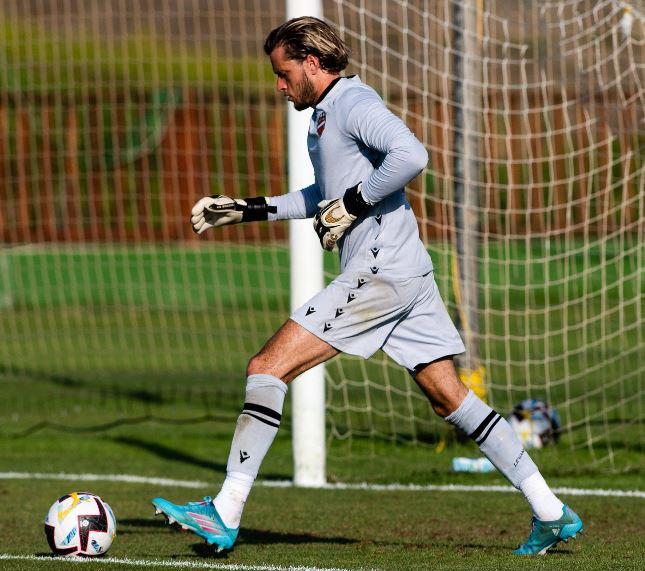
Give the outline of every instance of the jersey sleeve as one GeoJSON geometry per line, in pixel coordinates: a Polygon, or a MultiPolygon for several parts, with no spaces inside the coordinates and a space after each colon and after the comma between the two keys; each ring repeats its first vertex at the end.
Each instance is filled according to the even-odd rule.
{"type": "Polygon", "coordinates": [[[427,151],[410,130],[399,118],[389,111],[383,102],[376,94],[365,93],[350,103],[351,107],[347,110],[346,130],[349,135],[369,148],[378,151],[384,158],[380,164],[363,183],[362,192],[365,199],[372,203],[376,203],[392,193],[401,189],[424,169],[428,161],[427,151]]]}
{"type": "Polygon", "coordinates": [[[277,208],[277,213],[269,213],[268,220],[296,219],[300,219],[313,217],[318,210],[317,204],[323,199],[318,184],[315,183],[296,192],[291,192],[278,196],[266,197],[268,204],[277,208]]]}

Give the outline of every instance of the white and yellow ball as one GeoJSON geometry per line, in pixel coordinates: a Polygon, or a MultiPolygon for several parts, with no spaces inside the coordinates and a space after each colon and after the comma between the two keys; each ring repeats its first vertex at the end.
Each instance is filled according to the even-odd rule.
{"type": "Polygon", "coordinates": [[[85,492],[72,492],[56,500],[49,510],[45,522],[45,533],[52,552],[58,555],[73,556],[99,556],[105,554],[111,546],[116,534],[116,520],[113,512],[109,505],[98,496],[85,492]]]}

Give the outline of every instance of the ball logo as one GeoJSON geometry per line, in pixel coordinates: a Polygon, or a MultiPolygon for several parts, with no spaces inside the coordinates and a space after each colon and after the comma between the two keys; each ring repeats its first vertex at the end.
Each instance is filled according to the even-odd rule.
{"type": "Polygon", "coordinates": [[[79,495],[76,493],[72,493],[67,496],[63,496],[59,501],[64,501],[67,497],[71,497],[72,501],[71,505],[64,509],[59,509],[58,516],[58,521],[61,522],[66,518],[69,513],[73,511],[80,502],[79,495]]]}

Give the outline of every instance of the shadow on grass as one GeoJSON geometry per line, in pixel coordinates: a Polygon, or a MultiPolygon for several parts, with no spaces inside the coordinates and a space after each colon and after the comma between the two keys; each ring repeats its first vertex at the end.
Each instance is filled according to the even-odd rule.
{"type": "Polygon", "coordinates": [[[160,458],[174,462],[178,462],[212,470],[224,474],[226,473],[226,464],[204,459],[177,449],[156,442],[152,442],[138,438],[132,437],[121,436],[110,439],[114,442],[149,452],[160,458]]]}
{"type": "MultiPolygon", "coordinates": [[[[289,545],[322,544],[338,545],[357,544],[361,543],[361,540],[351,539],[344,537],[330,537],[304,533],[273,532],[272,531],[244,528],[240,531],[240,535],[236,545],[272,545],[282,544],[289,545]]],[[[202,543],[195,543],[191,547],[195,554],[204,557],[210,557],[227,558],[228,552],[218,553],[216,547],[202,543]]]]}
{"type": "Polygon", "coordinates": [[[77,378],[68,375],[52,373],[38,369],[31,369],[27,367],[9,367],[5,365],[0,365],[0,374],[20,375],[31,380],[44,381],[52,384],[63,389],[67,389],[77,391],[82,390],[103,396],[111,396],[123,399],[135,401],[147,404],[154,404],[158,405],[165,404],[166,400],[159,394],[150,390],[144,389],[131,389],[112,384],[106,382],[98,383],[94,380],[82,378],[77,378]]]}
{"type": "MultiPolygon", "coordinates": [[[[365,543],[360,540],[345,537],[323,536],[315,534],[280,532],[247,528],[242,528],[236,545],[260,545],[283,544],[293,545],[308,544],[330,544],[343,545],[365,543]]],[[[162,518],[154,518],[132,518],[119,520],[119,534],[124,535],[141,533],[143,528],[148,529],[156,529],[169,527],[162,518]]],[[[208,545],[204,542],[192,544],[191,549],[198,555],[204,557],[227,557],[227,552],[218,553],[216,547],[208,545]]],[[[173,532],[191,534],[182,530],[174,523],[170,528],[173,532]]]]}
{"type": "MultiPolygon", "coordinates": [[[[120,436],[111,439],[115,442],[136,448],[141,449],[154,454],[160,458],[170,461],[183,463],[211,470],[222,474],[226,474],[226,464],[204,459],[177,449],[155,442],[148,441],[137,438],[120,436]]],[[[282,480],[290,478],[290,475],[283,473],[262,473],[264,479],[282,480]]]]}
{"type": "Polygon", "coordinates": [[[343,544],[353,544],[360,543],[360,540],[343,537],[331,537],[305,533],[300,533],[278,532],[248,528],[242,528],[240,532],[239,541],[240,544],[250,544],[255,545],[285,543],[292,544],[316,543],[343,544]]]}
{"type": "MultiPolygon", "coordinates": [[[[380,546],[403,545],[408,548],[426,548],[434,542],[430,540],[417,543],[409,543],[397,541],[392,541],[357,539],[352,539],[345,537],[328,537],[305,533],[297,534],[285,532],[275,532],[242,527],[238,543],[255,545],[285,543],[295,544],[306,543],[324,543],[376,545],[380,546]]],[[[183,532],[177,524],[168,525],[161,516],[152,516],[148,518],[131,518],[119,520],[119,535],[141,533],[144,528],[153,529],[169,527],[172,531],[183,532]]],[[[455,544],[462,548],[469,549],[491,549],[490,545],[470,543],[466,544],[455,544]]],[[[204,549],[208,548],[204,544],[204,549]]]]}

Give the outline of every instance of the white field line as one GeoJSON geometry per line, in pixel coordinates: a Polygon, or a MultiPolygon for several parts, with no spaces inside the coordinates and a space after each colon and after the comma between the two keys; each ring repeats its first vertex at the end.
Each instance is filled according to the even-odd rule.
{"type": "MultiPolygon", "coordinates": [[[[88,474],[54,473],[10,472],[0,472],[0,479],[58,480],[90,482],[95,481],[104,481],[154,485],[180,488],[207,489],[214,487],[216,482],[148,477],[125,474],[88,474]]],[[[438,485],[398,484],[340,483],[329,483],[320,489],[333,490],[397,491],[446,492],[494,492],[501,493],[518,492],[512,486],[492,485],[464,485],[456,484],[438,485]]],[[[645,499],[645,491],[635,490],[601,489],[589,488],[554,487],[553,491],[559,494],[577,496],[601,496],[639,498],[645,499]]],[[[285,488],[294,487],[293,482],[285,480],[277,481],[258,480],[255,485],[261,487],[270,487],[285,488]]]]}
{"type": "Polygon", "coordinates": [[[60,563],[97,564],[101,565],[110,564],[131,566],[140,568],[149,567],[167,567],[175,569],[185,568],[190,569],[209,569],[227,571],[351,571],[343,568],[328,568],[297,566],[251,565],[218,563],[184,560],[157,560],[108,557],[89,558],[73,557],[22,555],[0,554],[0,561],[17,560],[43,562],[55,561],[60,563]]]}
{"type": "Polygon", "coordinates": [[[87,482],[98,481],[121,482],[139,484],[146,484],[162,486],[185,488],[202,488],[211,487],[214,483],[190,480],[178,480],[166,478],[147,477],[125,474],[99,474],[49,473],[13,472],[0,472],[0,480],[5,479],[61,480],[71,481],[71,480],[87,482]]]}

